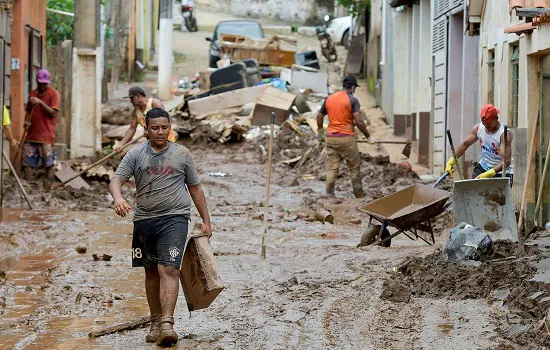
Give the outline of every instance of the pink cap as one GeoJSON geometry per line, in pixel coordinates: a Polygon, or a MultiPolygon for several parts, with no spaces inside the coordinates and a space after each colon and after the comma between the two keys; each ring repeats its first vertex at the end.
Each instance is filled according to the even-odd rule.
{"type": "Polygon", "coordinates": [[[40,69],[37,73],[36,80],[37,78],[37,82],[41,83],[45,83],[49,84],[50,82],[50,74],[48,70],[44,69],[40,69]]]}

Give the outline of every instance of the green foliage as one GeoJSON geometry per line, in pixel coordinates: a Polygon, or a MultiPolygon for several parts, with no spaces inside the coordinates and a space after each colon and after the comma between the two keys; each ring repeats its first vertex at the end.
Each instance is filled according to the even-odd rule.
{"type": "Polygon", "coordinates": [[[359,16],[364,14],[365,9],[369,6],[370,6],[371,0],[336,0],[339,5],[343,6],[348,10],[349,14],[355,17],[359,16]]]}
{"type": "MultiPolygon", "coordinates": [[[[48,12],[47,13],[47,31],[46,40],[47,46],[54,46],[58,43],[68,39],[72,39],[73,35],[73,29],[74,17],[48,12]]],[[[74,0],[47,0],[47,8],[73,13],[74,9],[74,0]]]]}

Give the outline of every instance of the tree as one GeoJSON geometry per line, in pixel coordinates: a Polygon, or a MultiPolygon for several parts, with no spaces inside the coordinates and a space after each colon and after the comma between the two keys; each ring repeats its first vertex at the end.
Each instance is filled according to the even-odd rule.
{"type": "Polygon", "coordinates": [[[370,4],[371,0],[337,0],[338,4],[345,7],[352,16],[356,18],[364,14],[365,10],[370,4]]]}
{"type": "MultiPolygon", "coordinates": [[[[67,39],[73,39],[73,29],[74,17],[54,13],[47,11],[47,31],[46,40],[47,46],[54,46],[67,39]]],[[[47,8],[73,13],[74,9],[74,0],[47,0],[47,8]]]]}

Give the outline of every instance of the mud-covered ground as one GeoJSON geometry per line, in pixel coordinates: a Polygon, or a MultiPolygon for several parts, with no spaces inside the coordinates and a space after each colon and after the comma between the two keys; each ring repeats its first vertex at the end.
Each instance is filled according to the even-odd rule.
{"type": "MultiPolygon", "coordinates": [[[[414,174],[407,174],[397,166],[365,155],[362,168],[366,199],[353,199],[347,171],[343,165],[335,198],[324,196],[322,149],[311,134],[301,141],[303,150],[313,149],[311,159],[296,169],[278,162],[287,157],[277,142],[268,222],[259,220],[264,212],[266,166],[258,144],[268,145],[266,139],[228,145],[188,145],[195,157],[209,204],[215,232],[212,243],[226,288],[208,309],[188,314],[181,294],[176,313],[176,328],[182,339],[178,348],[226,349],[276,349],[289,348],[312,349],[340,348],[383,349],[495,349],[510,343],[507,324],[500,323],[508,312],[503,302],[497,308],[487,293],[492,287],[466,292],[475,282],[459,284],[460,279],[474,278],[477,268],[469,267],[447,277],[438,274],[457,268],[439,262],[436,248],[400,236],[392,241],[392,248],[372,247],[355,248],[367,226],[368,217],[356,209],[362,205],[419,181],[414,174]],[[412,292],[407,303],[379,297],[387,290],[388,281],[408,284],[412,292]],[[335,225],[310,220],[311,214],[317,209],[330,210],[335,217],[335,225]],[[267,259],[261,259],[261,235],[267,229],[267,259]],[[412,271],[403,281],[394,271],[412,271]],[[209,173],[228,173],[227,177],[212,177],[209,173]],[[435,281],[425,280],[426,273],[436,275],[435,281]]],[[[143,286],[143,271],[130,268],[131,220],[116,218],[110,209],[106,183],[96,183],[91,191],[72,193],[74,198],[63,199],[61,194],[49,193],[41,204],[66,202],[65,208],[78,204],[95,211],[85,212],[48,209],[34,212],[3,209],[0,227],[1,252],[0,297],[0,348],[155,348],[144,343],[145,329],[138,329],[94,339],[87,338],[87,332],[141,317],[148,312],[143,286]],[[93,253],[113,255],[112,261],[93,261],[93,253]],[[74,249],[85,245],[87,252],[80,254],[74,249]]],[[[437,219],[437,242],[440,247],[445,241],[445,228],[452,219],[447,215],[437,219]]],[[[519,266],[510,273],[531,273],[530,269],[519,266]]],[[[289,138],[293,130],[282,130],[279,139],[289,138]]],[[[521,276],[505,283],[521,284],[521,276]]]]}
{"type": "MultiPolygon", "coordinates": [[[[362,172],[366,198],[354,200],[346,167],[342,166],[335,197],[324,196],[324,151],[312,132],[305,127],[306,137],[284,127],[279,132],[275,143],[270,208],[265,209],[266,159],[260,145],[267,149],[267,134],[255,140],[223,145],[213,144],[204,138],[185,142],[194,155],[207,197],[215,231],[212,244],[226,288],[208,309],[189,314],[181,290],[176,313],[176,330],[182,339],[177,348],[225,349],[542,349],[547,346],[550,320],[543,322],[549,302],[546,284],[530,282],[536,267],[544,265],[546,253],[535,247],[500,244],[488,260],[478,266],[455,265],[444,261],[441,250],[446,241],[453,217],[447,212],[434,220],[436,246],[398,236],[389,248],[374,246],[356,248],[368,226],[368,217],[357,208],[422,180],[378,153],[363,154],[362,172]],[[335,217],[334,225],[313,220],[317,210],[329,210],[335,217]],[[267,258],[260,257],[263,232],[267,232],[267,258]],[[280,162],[299,156],[303,158],[291,166],[280,162]],[[210,176],[211,173],[227,173],[225,177],[210,176]]],[[[131,220],[115,217],[107,183],[87,179],[92,188],[88,190],[63,189],[44,191],[39,181],[23,183],[37,211],[15,209],[27,207],[12,179],[5,182],[3,208],[0,212],[0,348],[19,349],[156,348],[144,342],[146,329],[141,328],[93,339],[88,338],[88,332],[136,319],[148,314],[141,269],[131,269],[131,220]],[[94,261],[92,254],[113,256],[110,261],[94,261]]],[[[174,50],[185,53],[184,61],[174,66],[177,76],[190,76],[204,67],[209,45],[204,39],[214,29],[208,26],[198,33],[175,32],[174,50]]],[[[366,91],[360,90],[358,94],[377,139],[388,136],[382,112],[374,107],[373,98],[362,99],[366,91]]],[[[327,65],[329,69],[330,83],[339,83],[343,62],[327,65]]],[[[302,39],[301,47],[318,49],[316,38],[302,39]]],[[[199,25],[207,25],[210,17],[215,25],[219,16],[203,17],[199,11],[199,25]]],[[[119,112],[110,114],[120,117],[114,124],[125,124],[128,117],[119,112]]],[[[123,191],[130,202],[134,192],[131,184],[123,191]]],[[[451,190],[452,182],[443,182],[439,188],[451,190]]],[[[199,221],[198,214],[193,210],[192,222],[199,221]]],[[[339,57],[345,57],[345,51],[339,46],[339,57]]]]}

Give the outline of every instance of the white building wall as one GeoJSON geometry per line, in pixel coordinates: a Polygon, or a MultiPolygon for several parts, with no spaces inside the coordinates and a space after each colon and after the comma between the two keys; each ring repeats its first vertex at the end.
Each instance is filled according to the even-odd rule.
{"type": "Polygon", "coordinates": [[[431,6],[431,2],[427,0],[422,0],[420,6],[420,19],[419,17],[421,35],[420,35],[418,69],[419,69],[417,91],[417,112],[429,112],[431,109],[431,87],[430,80],[432,73],[432,43],[431,6]]]}
{"type": "Polygon", "coordinates": [[[394,124],[393,114],[394,94],[393,88],[394,82],[394,74],[393,69],[394,65],[393,34],[394,30],[393,21],[393,11],[388,2],[386,1],[382,1],[381,8],[382,19],[381,32],[381,60],[380,64],[381,76],[381,92],[382,108],[387,118],[389,126],[394,124]]]}
{"type": "Polygon", "coordinates": [[[410,86],[407,80],[409,76],[410,66],[410,55],[411,33],[410,31],[412,15],[412,11],[406,10],[401,12],[393,11],[393,59],[394,63],[393,76],[394,85],[393,98],[393,115],[409,115],[411,110],[410,105],[409,92],[410,86]]]}

